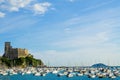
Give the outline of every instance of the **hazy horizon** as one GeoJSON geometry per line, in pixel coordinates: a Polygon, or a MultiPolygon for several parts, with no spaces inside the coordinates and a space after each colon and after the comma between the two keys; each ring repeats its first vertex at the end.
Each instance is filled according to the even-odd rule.
{"type": "Polygon", "coordinates": [[[46,65],[61,66],[59,65],[70,66],[82,66],[91,65],[95,63],[103,63],[107,65],[120,65],[120,35],[120,0],[0,0],[0,54],[1,56],[4,52],[4,42],[9,41],[13,47],[22,48],[24,48],[28,49],[31,54],[36,58],[43,60],[43,61],[46,65]]]}

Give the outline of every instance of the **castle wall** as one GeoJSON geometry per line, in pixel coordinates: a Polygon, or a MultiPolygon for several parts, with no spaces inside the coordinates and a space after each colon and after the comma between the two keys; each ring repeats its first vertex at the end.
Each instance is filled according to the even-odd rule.
{"type": "Polygon", "coordinates": [[[28,54],[28,50],[24,49],[18,48],[18,58],[22,57],[26,57],[28,54]]]}
{"type": "Polygon", "coordinates": [[[4,57],[6,57],[10,59],[16,59],[22,57],[26,57],[28,54],[28,50],[20,48],[12,48],[12,45],[11,47],[10,42],[5,42],[5,52],[3,56],[4,57]]]}

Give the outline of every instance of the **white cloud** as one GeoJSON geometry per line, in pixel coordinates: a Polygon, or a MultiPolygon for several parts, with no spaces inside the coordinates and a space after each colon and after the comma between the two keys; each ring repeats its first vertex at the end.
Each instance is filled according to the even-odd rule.
{"type": "Polygon", "coordinates": [[[109,0],[109,1],[101,3],[94,5],[90,6],[87,8],[82,11],[85,11],[98,8],[111,3],[116,0],[109,0]]]}
{"type": "MultiPolygon", "coordinates": [[[[100,44],[104,44],[102,43],[109,41],[109,33],[107,32],[98,32],[100,33],[95,33],[91,35],[84,35],[84,33],[82,37],[82,35],[75,35],[65,39],[63,39],[60,41],[58,40],[57,42],[53,42],[51,45],[62,48],[78,48],[84,46],[90,47],[91,46],[95,46],[100,44]]],[[[78,33],[81,34],[83,33],[78,33]]]]}
{"type": "Polygon", "coordinates": [[[76,0],[69,0],[70,2],[74,2],[76,0]]]}
{"type": "Polygon", "coordinates": [[[0,13],[0,18],[1,18],[5,17],[5,13],[1,12],[0,13]]]}
{"type": "Polygon", "coordinates": [[[8,11],[13,12],[17,12],[21,10],[19,9],[24,9],[30,11],[34,11],[36,15],[37,14],[45,14],[46,11],[48,11],[48,9],[51,5],[51,3],[47,2],[43,2],[39,3],[35,0],[5,0],[7,1],[3,0],[0,0],[0,5],[1,3],[0,8],[0,10],[8,11]]]}
{"type": "Polygon", "coordinates": [[[20,8],[23,8],[30,4],[32,0],[9,0],[9,3],[10,5],[8,9],[11,11],[19,11],[20,8]]]}
{"type": "Polygon", "coordinates": [[[66,28],[63,30],[67,33],[70,33],[71,29],[70,28],[66,28]]]}
{"type": "Polygon", "coordinates": [[[46,2],[42,3],[38,3],[33,5],[33,9],[35,12],[35,14],[44,14],[48,9],[51,5],[50,3],[46,2]]]}

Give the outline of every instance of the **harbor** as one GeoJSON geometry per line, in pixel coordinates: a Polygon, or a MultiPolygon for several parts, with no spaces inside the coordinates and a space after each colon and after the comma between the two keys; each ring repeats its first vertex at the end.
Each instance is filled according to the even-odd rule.
{"type": "Polygon", "coordinates": [[[22,78],[26,78],[25,77],[27,78],[24,80],[40,80],[38,79],[41,78],[43,80],[45,79],[46,80],[51,80],[50,78],[56,77],[55,78],[55,80],[63,80],[67,79],[71,80],[72,79],[74,80],[74,78],[77,78],[77,80],[81,80],[82,78],[90,80],[90,79],[94,79],[96,80],[101,79],[105,80],[103,79],[107,80],[106,79],[110,80],[112,79],[116,79],[120,78],[120,67],[108,67],[102,68],[101,66],[101,68],[85,67],[47,67],[41,68],[29,67],[25,67],[27,68],[20,69],[16,68],[8,69],[0,69],[0,77],[1,75],[0,79],[4,78],[8,78],[11,80],[13,80],[13,77],[15,77],[20,76],[21,78],[19,79],[16,80],[23,80],[25,79],[20,79],[22,78]],[[37,77],[33,79],[30,79],[27,77],[25,76],[34,77],[37,77]],[[12,76],[12,79],[10,79],[11,78],[12,76]],[[49,78],[47,79],[45,78],[49,78]]]}

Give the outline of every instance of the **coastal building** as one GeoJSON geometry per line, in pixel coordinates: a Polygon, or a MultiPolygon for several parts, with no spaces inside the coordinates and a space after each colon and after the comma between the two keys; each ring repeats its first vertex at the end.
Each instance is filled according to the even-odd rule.
{"type": "Polygon", "coordinates": [[[18,48],[14,48],[12,47],[10,42],[5,42],[5,45],[3,57],[5,57],[11,59],[15,59],[28,56],[31,54],[29,54],[27,49],[18,48]]]}

